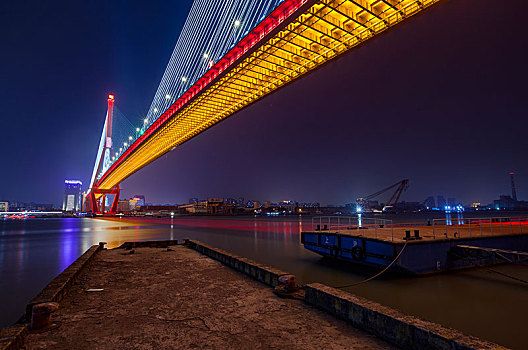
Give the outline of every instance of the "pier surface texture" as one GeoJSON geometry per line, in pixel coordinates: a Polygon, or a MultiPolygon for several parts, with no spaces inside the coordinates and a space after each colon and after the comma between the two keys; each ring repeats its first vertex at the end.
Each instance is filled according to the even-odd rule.
{"type": "Polygon", "coordinates": [[[297,300],[279,298],[273,293],[271,288],[195,251],[182,246],[171,246],[170,249],[164,248],[136,247],[133,251],[122,249],[100,251],[89,266],[85,268],[60,304],[60,308],[52,317],[52,322],[58,326],[47,331],[28,334],[25,344],[25,349],[124,349],[210,348],[221,349],[233,348],[242,349],[275,348],[303,349],[314,348],[343,349],[357,348],[366,349],[389,349],[393,347],[384,341],[326,313],[297,300]],[[89,289],[101,290],[87,293],[89,289]]]}

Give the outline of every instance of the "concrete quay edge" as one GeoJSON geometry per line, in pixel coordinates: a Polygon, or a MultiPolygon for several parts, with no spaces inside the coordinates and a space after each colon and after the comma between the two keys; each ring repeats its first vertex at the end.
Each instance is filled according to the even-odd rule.
{"type": "Polygon", "coordinates": [[[381,338],[399,347],[407,349],[436,349],[441,350],[491,349],[502,350],[508,349],[497,344],[464,334],[459,331],[447,328],[435,323],[418,318],[354,295],[350,293],[318,283],[312,283],[305,286],[305,302],[311,305],[328,312],[350,323],[354,326],[381,338]]]}
{"type": "Polygon", "coordinates": [[[153,240],[149,241],[137,241],[125,242],[118,247],[113,249],[130,249],[143,247],[160,248],[167,248],[170,246],[179,245],[178,240],[153,240]]]}
{"type": "Polygon", "coordinates": [[[84,267],[89,264],[97,252],[103,248],[104,244],[92,245],[86,252],[77,259],[49,283],[27,304],[24,316],[14,325],[0,329],[0,350],[9,350],[21,348],[29,332],[29,323],[31,320],[33,306],[37,304],[49,302],[60,302],[66,294],[84,267]]]}
{"type": "Polygon", "coordinates": [[[258,263],[254,261],[228,252],[205,244],[201,242],[193,240],[186,240],[185,244],[187,247],[197,251],[226,265],[255,279],[272,287],[275,287],[279,285],[279,276],[292,275],[289,273],[267,265],[258,263]]]}
{"type": "Polygon", "coordinates": [[[0,329],[0,350],[13,350],[21,348],[29,332],[29,324],[25,323],[26,324],[17,324],[0,329]]]}
{"type": "Polygon", "coordinates": [[[56,277],[38,294],[26,305],[25,322],[30,322],[31,320],[33,306],[37,304],[49,302],[60,302],[76,279],[83,268],[89,264],[97,252],[101,250],[104,245],[100,244],[91,246],[88,250],[77,259],[56,277]]]}

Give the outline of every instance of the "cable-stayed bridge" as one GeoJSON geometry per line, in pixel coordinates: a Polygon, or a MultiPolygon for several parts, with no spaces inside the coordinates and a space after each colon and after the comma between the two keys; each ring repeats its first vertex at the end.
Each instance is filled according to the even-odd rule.
{"type": "Polygon", "coordinates": [[[116,195],[109,211],[115,214],[119,193],[119,184],[129,176],[173,149],[240,110],[344,54],[437,3],[442,0],[224,0],[195,0],[193,4],[151,105],[143,120],[135,127],[114,108],[114,96],[109,96],[107,114],[92,175],[90,192],[86,202],[86,209],[95,213],[105,212],[104,197],[109,194],[116,195]]]}

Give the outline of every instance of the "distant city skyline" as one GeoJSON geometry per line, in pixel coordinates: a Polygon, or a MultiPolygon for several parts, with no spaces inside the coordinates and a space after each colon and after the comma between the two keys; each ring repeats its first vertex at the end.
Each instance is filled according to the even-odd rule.
{"type": "MultiPolygon", "coordinates": [[[[347,202],[322,202],[315,199],[311,201],[304,201],[293,198],[287,198],[273,199],[265,197],[254,197],[227,195],[216,195],[207,194],[189,199],[180,201],[171,200],[158,202],[145,200],[146,196],[136,194],[130,195],[125,191],[123,191],[121,197],[123,199],[141,198],[141,203],[162,204],[184,204],[190,202],[191,199],[202,200],[209,198],[239,199],[263,201],[268,201],[278,203],[282,201],[291,200],[301,203],[320,203],[324,205],[343,205],[354,202],[358,198],[365,195],[364,193],[355,197],[351,196],[351,200],[347,202]]],[[[456,196],[456,194],[449,195],[443,194],[431,194],[424,198],[408,198],[405,191],[399,201],[412,202],[426,203],[432,199],[437,207],[442,207],[448,204],[452,205],[452,201],[468,206],[474,203],[478,202],[484,205],[490,204],[501,196],[508,196],[512,197],[510,177],[508,177],[509,193],[507,189],[501,193],[497,193],[497,195],[487,202],[478,199],[470,201],[465,201],[456,196]],[[442,199],[444,204],[439,204],[442,199]]],[[[60,203],[30,200],[20,200],[17,198],[0,197],[0,201],[30,203],[41,206],[51,204],[57,208],[65,208],[66,198],[60,203]]],[[[89,189],[82,186],[81,180],[62,180],[66,187],[73,185],[81,186],[81,191],[86,191],[89,189]]],[[[381,203],[389,199],[391,193],[388,193],[374,199],[381,203]]],[[[519,196],[518,200],[528,200],[519,196]]],[[[511,172],[507,174],[511,177],[511,172]]]]}
{"type": "MultiPolygon", "coordinates": [[[[123,198],[141,193],[154,203],[183,203],[191,196],[242,196],[276,201],[292,199],[302,202],[347,203],[404,178],[410,178],[410,187],[401,199],[409,201],[422,201],[429,196],[455,197],[466,204],[474,202],[489,203],[503,194],[510,195],[508,172],[515,171],[518,199],[528,199],[528,165],[525,160],[528,140],[524,135],[528,122],[524,117],[525,83],[528,74],[523,15],[527,3],[517,0],[504,7],[499,0],[468,0],[463,2],[447,2],[315,72],[311,75],[266,98],[171,152],[123,182],[123,198]]],[[[7,50],[0,58],[4,83],[0,99],[4,111],[3,136],[0,141],[5,172],[0,173],[0,198],[60,204],[64,178],[77,178],[88,184],[104,119],[107,93],[114,92],[119,109],[132,120],[139,121],[147,109],[177,38],[191,2],[168,3],[163,1],[143,2],[78,4],[60,1],[53,4],[16,2],[2,5],[0,24],[7,50]],[[33,23],[40,23],[41,31],[28,30],[33,23]],[[38,62],[34,60],[33,50],[41,52],[38,62]]]]}

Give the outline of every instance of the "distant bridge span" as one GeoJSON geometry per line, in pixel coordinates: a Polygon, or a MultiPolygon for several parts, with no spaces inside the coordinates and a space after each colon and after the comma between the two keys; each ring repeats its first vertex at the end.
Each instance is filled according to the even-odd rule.
{"type": "MultiPolygon", "coordinates": [[[[106,194],[117,194],[111,212],[116,212],[119,184],[129,176],[183,143],[244,108],[339,56],[350,51],[387,30],[443,0],[287,0],[282,2],[251,30],[219,60],[210,66],[208,70],[173,103],[103,171],[92,180],[89,207],[94,213],[102,211],[97,203],[100,197],[106,194]]],[[[95,162],[99,168],[103,162],[102,158],[95,162]]],[[[109,103],[108,116],[112,114],[109,103]]],[[[104,157],[104,153],[97,156],[104,157]]]]}

